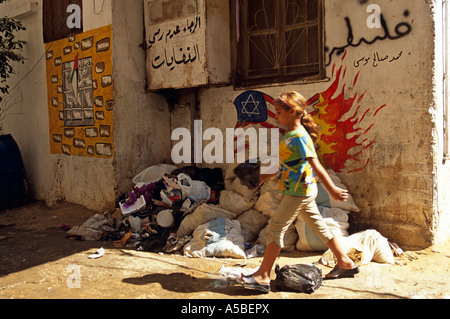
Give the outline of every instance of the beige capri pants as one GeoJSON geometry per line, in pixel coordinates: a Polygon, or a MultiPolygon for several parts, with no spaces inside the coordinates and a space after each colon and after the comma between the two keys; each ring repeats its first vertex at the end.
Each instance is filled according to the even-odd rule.
{"type": "Polygon", "coordinates": [[[316,195],[308,197],[290,196],[284,196],[274,216],[270,220],[268,225],[266,246],[272,243],[276,243],[280,248],[284,248],[284,236],[289,227],[296,219],[300,215],[303,219],[311,231],[321,239],[325,244],[334,237],[324,221],[315,201],[316,195]]]}

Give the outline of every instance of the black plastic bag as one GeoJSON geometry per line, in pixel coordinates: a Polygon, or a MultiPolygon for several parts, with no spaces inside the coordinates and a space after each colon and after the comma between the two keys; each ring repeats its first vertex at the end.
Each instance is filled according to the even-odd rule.
{"type": "Polygon", "coordinates": [[[255,164],[248,161],[237,166],[233,171],[240,180],[242,184],[246,186],[250,189],[254,189],[259,186],[260,178],[260,173],[261,163],[258,159],[255,164]]]}
{"type": "Polygon", "coordinates": [[[297,264],[299,265],[287,265],[281,268],[277,264],[275,270],[277,276],[275,280],[275,285],[277,290],[282,291],[298,292],[310,294],[315,292],[322,284],[322,271],[318,268],[312,265],[297,264]]]}

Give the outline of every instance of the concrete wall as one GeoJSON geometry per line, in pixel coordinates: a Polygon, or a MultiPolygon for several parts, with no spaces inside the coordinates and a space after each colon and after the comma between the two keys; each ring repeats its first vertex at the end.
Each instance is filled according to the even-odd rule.
{"type": "MultiPolygon", "coordinates": [[[[434,195],[435,199],[433,205],[434,214],[432,220],[432,229],[436,242],[443,241],[449,235],[450,225],[450,185],[448,182],[450,179],[450,160],[449,155],[450,145],[449,134],[442,134],[446,126],[448,130],[450,124],[448,101],[449,103],[448,86],[443,80],[445,71],[448,83],[448,72],[450,68],[448,63],[450,56],[448,49],[448,41],[450,33],[450,25],[448,22],[444,23],[435,23],[435,72],[433,81],[434,87],[433,93],[434,97],[430,110],[434,126],[433,135],[433,157],[435,158],[434,171],[434,177],[436,185],[434,189],[434,195]],[[447,103],[447,110],[443,109],[447,103]]],[[[441,4],[437,4],[432,8],[435,21],[443,21],[448,20],[449,11],[449,5],[441,6],[441,4]]]]}
{"type": "Polygon", "coordinates": [[[146,93],[146,76],[145,51],[139,47],[144,41],[144,26],[143,1],[135,1],[115,0],[113,10],[113,35],[114,41],[113,58],[115,98],[114,115],[115,129],[114,133],[115,145],[115,182],[117,186],[117,194],[128,192],[132,186],[132,178],[145,168],[155,164],[169,162],[171,149],[170,138],[170,116],[166,100],[161,95],[146,93]]]}

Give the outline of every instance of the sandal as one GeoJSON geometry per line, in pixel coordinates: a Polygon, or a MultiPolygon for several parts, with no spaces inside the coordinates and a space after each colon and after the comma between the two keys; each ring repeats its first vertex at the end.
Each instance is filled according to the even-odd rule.
{"type": "Polygon", "coordinates": [[[350,278],[354,278],[354,276],[360,272],[359,267],[355,266],[355,267],[350,269],[346,269],[340,268],[336,266],[331,272],[326,275],[324,279],[331,279],[350,278]]]}
{"type": "Polygon", "coordinates": [[[131,232],[127,232],[121,240],[113,241],[113,245],[117,248],[120,248],[124,246],[128,240],[132,235],[133,233],[131,232]]]}
{"type": "Polygon", "coordinates": [[[248,276],[242,276],[242,283],[245,288],[253,289],[265,293],[269,293],[270,291],[270,284],[261,284],[256,281],[253,276],[254,275],[250,275],[248,276]]]}

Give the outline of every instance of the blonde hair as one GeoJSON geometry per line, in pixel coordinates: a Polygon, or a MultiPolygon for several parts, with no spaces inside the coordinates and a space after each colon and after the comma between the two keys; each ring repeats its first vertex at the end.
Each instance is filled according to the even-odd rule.
{"type": "Polygon", "coordinates": [[[290,110],[292,109],[296,111],[296,116],[300,119],[301,123],[305,128],[310,135],[315,144],[320,138],[319,126],[314,120],[310,114],[306,111],[307,107],[307,100],[300,93],[293,91],[288,91],[281,94],[280,96],[276,101],[277,104],[286,110],[290,110]]]}

